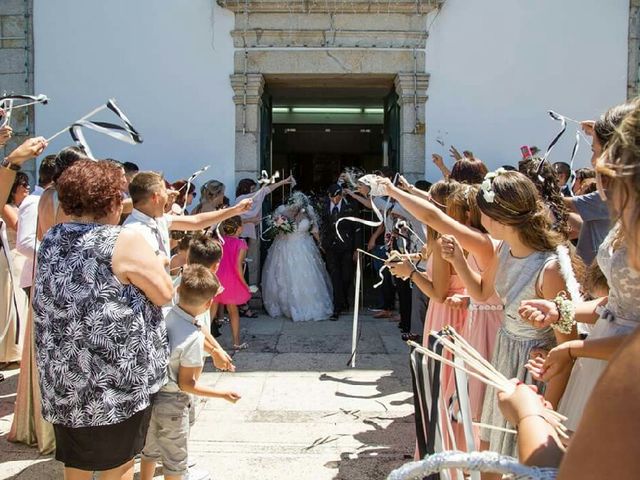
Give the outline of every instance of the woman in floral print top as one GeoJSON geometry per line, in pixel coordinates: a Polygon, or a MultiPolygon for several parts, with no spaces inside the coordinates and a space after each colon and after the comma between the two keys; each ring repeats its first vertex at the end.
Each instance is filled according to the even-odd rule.
{"type": "Polygon", "coordinates": [[[66,170],[57,183],[60,205],[73,221],[54,226],[45,236],[39,250],[33,298],[36,360],[40,375],[43,417],[54,425],[56,440],[56,458],[65,463],[65,467],[89,471],[101,470],[128,469],[144,440],[152,396],[164,384],[169,350],[160,306],[171,300],[172,285],[162,263],[138,233],[121,229],[117,224],[121,214],[122,188],[126,185],[123,170],[113,162],[81,160],[66,170]],[[71,448],[91,441],[92,449],[71,448]]]}

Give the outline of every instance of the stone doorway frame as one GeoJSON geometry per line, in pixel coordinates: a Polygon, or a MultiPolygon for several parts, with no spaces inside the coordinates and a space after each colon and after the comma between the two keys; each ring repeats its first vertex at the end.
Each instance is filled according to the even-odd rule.
{"type": "Polygon", "coordinates": [[[382,4],[365,0],[326,2],[307,0],[247,0],[243,1],[217,0],[219,5],[235,12],[235,26],[231,34],[234,41],[234,72],[230,79],[234,94],[235,114],[235,180],[245,177],[256,178],[260,170],[260,120],[261,102],[268,76],[316,75],[321,77],[383,75],[393,77],[401,113],[399,168],[411,182],[423,177],[425,170],[425,110],[429,77],[425,70],[425,58],[427,14],[440,8],[442,0],[395,1],[382,4]]]}
{"type": "MultiPolygon", "coordinates": [[[[387,76],[392,78],[400,111],[399,169],[411,183],[424,178],[426,161],[425,114],[429,76],[425,70],[427,15],[441,7],[445,0],[426,0],[375,2],[368,0],[338,0],[330,2],[314,0],[217,0],[218,5],[235,12],[235,26],[231,33],[234,43],[234,72],[230,77],[235,107],[235,182],[244,177],[257,178],[261,165],[261,102],[269,76],[342,77],[346,80],[356,77],[387,76]]],[[[253,260],[249,267],[249,283],[258,283],[260,255],[255,243],[249,254],[253,260]]]]}
{"type": "MultiPolygon", "coordinates": [[[[425,105],[427,98],[426,93],[429,77],[426,73],[418,74],[402,72],[385,72],[379,71],[375,74],[394,74],[394,85],[401,109],[400,128],[400,157],[399,162],[400,170],[411,182],[423,178],[425,170],[425,105]]],[[[232,74],[231,83],[234,91],[235,117],[235,169],[236,179],[247,177],[255,178],[260,170],[261,104],[266,83],[264,73],[232,74]]],[[[295,72],[282,70],[274,73],[290,75],[298,73],[308,75],[309,71],[295,72]]],[[[339,72],[323,72],[317,76],[334,76],[339,72]]],[[[274,63],[278,64],[280,59],[275,59],[274,63]]]]}

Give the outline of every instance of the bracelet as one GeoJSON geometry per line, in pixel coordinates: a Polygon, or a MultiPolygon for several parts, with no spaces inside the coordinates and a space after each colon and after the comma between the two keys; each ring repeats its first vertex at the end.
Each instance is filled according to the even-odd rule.
{"type": "Polygon", "coordinates": [[[527,414],[520,418],[515,426],[516,432],[517,430],[518,432],[520,423],[525,419],[531,417],[538,417],[542,418],[545,422],[549,423],[547,419],[544,415],[540,414],[527,414]]]}
{"type": "Polygon", "coordinates": [[[559,314],[559,318],[557,322],[551,325],[552,328],[564,334],[571,334],[573,327],[576,323],[575,318],[575,309],[572,300],[568,299],[565,293],[561,292],[553,301],[557,308],[559,314]]]}
{"type": "Polygon", "coordinates": [[[418,273],[418,270],[414,268],[410,275],[409,276],[408,280],[411,281],[412,281],[412,278],[414,274],[418,273]]]}
{"type": "Polygon", "coordinates": [[[0,164],[2,167],[15,171],[20,171],[21,169],[20,165],[13,163],[8,160],[8,157],[5,157],[5,158],[0,164]]]}

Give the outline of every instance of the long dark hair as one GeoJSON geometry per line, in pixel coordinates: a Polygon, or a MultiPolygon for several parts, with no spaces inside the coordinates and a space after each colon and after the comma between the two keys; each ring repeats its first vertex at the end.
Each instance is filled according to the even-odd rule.
{"type": "Polygon", "coordinates": [[[519,171],[525,175],[534,183],[544,203],[550,210],[554,218],[552,228],[567,238],[569,237],[568,212],[564,202],[557,176],[552,165],[547,161],[538,157],[534,157],[519,161],[519,171]]]}

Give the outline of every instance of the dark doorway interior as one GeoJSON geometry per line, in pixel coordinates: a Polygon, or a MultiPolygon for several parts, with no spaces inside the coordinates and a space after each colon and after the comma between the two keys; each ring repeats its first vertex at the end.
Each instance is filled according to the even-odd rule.
{"type": "Polygon", "coordinates": [[[286,175],[293,174],[298,183],[298,187],[303,191],[319,193],[336,180],[345,167],[358,167],[368,172],[380,168],[383,163],[383,126],[374,124],[364,125],[275,124],[273,128],[273,168],[286,175]]]}

